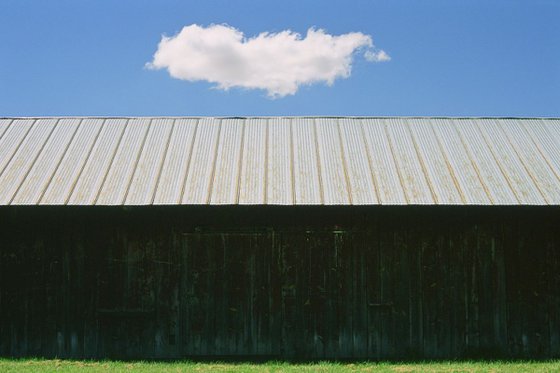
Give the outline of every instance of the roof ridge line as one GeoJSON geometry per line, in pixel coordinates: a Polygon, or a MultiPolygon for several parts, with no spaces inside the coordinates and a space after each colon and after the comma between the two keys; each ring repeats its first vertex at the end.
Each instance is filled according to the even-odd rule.
{"type": "Polygon", "coordinates": [[[440,119],[463,120],[494,119],[516,119],[525,120],[529,119],[548,120],[560,120],[560,116],[419,116],[415,115],[407,116],[397,116],[383,115],[379,116],[343,115],[285,115],[273,116],[275,115],[235,116],[176,116],[161,115],[151,116],[86,116],[63,116],[0,116],[0,120],[19,120],[46,119],[221,119],[273,119],[277,118],[288,119],[440,119]]]}

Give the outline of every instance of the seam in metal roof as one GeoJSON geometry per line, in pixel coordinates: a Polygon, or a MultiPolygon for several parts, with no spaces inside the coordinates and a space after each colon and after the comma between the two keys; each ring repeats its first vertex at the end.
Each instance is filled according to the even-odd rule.
{"type": "Polygon", "coordinates": [[[560,118],[529,118],[361,117],[68,117],[46,118],[0,118],[0,205],[322,205],[560,205],[560,118]]]}

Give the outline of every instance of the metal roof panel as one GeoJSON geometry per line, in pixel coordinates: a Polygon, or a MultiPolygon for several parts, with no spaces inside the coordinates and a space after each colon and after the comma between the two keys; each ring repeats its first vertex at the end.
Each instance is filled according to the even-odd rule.
{"type": "MultiPolygon", "coordinates": [[[[9,127],[5,129],[0,140],[0,178],[7,166],[14,156],[34,124],[36,120],[14,120],[9,127]]],[[[4,190],[3,186],[0,183],[0,199],[3,199],[4,190]]]]}
{"type": "Polygon", "coordinates": [[[323,195],[320,172],[320,163],[318,159],[317,139],[315,127],[314,119],[294,119],[291,123],[291,132],[293,147],[293,182],[295,194],[295,204],[301,204],[310,205],[323,203],[323,195]]]}
{"type": "Polygon", "coordinates": [[[118,149],[128,122],[126,119],[108,119],[103,123],[103,127],[86,162],[83,167],[76,182],[69,191],[68,205],[87,205],[96,204],[99,193],[111,165],[114,155],[118,149]]]}
{"type": "Polygon", "coordinates": [[[9,119],[0,119],[0,141],[2,138],[4,133],[6,132],[13,120],[9,119]]]}
{"type": "Polygon", "coordinates": [[[352,204],[362,205],[363,204],[375,204],[379,203],[375,182],[374,175],[371,169],[370,162],[361,123],[348,119],[339,119],[340,138],[346,163],[347,177],[352,198],[352,204]]]}
{"type": "Polygon", "coordinates": [[[438,119],[433,121],[432,128],[442,148],[442,152],[445,154],[447,162],[458,188],[461,192],[465,204],[478,204],[489,205],[494,203],[486,191],[485,186],[481,181],[480,173],[473,162],[472,158],[468,151],[463,144],[453,122],[447,119],[438,119]]]}
{"type": "Polygon", "coordinates": [[[312,205],[389,204],[560,205],[560,118],[370,118],[336,117],[212,118],[77,118],[0,118],[0,204],[138,205],[161,204],[231,204],[312,205]]]}
{"type": "Polygon", "coordinates": [[[124,204],[128,192],[132,177],[136,169],[139,160],[142,154],[146,138],[154,126],[150,126],[150,119],[134,119],[129,121],[128,125],[123,136],[121,143],[116,152],[98,195],[96,204],[109,205],[119,205],[124,204]]]}
{"type": "Polygon", "coordinates": [[[530,134],[528,134],[525,128],[516,121],[512,120],[498,121],[495,125],[500,126],[520,160],[527,174],[535,184],[539,194],[543,197],[547,204],[556,204],[560,203],[560,189],[558,186],[560,179],[554,168],[548,163],[543,154],[539,145],[535,144],[530,134]]]}
{"type": "Polygon", "coordinates": [[[338,119],[315,119],[318,153],[318,159],[320,163],[319,169],[321,170],[321,182],[324,200],[323,203],[328,205],[347,204],[351,204],[350,193],[348,189],[347,172],[346,160],[343,153],[338,125],[338,119]]]}
{"type": "MultiPolygon", "coordinates": [[[[27,177],[37,158],[48,141],[55,127],[56,119],[39,119],[21,141],[16,141],[19,145],[0,175],[0,204],[5,205],[10,204],[18,191],[25,182],[27,177]]],[[[26,198],[26,204],[30,203],[26,198]]],[[[12,146],[12,144],[7,145],[12,146]]]]}
{"type": "Polygon", "coordinates": [[[385,121],[385,129],[387,132],[389,140],[389,145],[393,152],[402,180],[403,187],[407,196],[407,200],[412,204],[438,204],[439,202],[436,197],[429,182],[421,160],[418,155],[417,150],[410,133],[409,124],[402,119],[390,119],[385,121]]]}
{"type": "Polygon", "coordinates": [[[508,181],[508,185],[512,188],[519,201],[526,201],[532,204],[540,205],[541,204],[546,204],[544,197],[531,177],[528,170],[520,159],[507,136],[495,122],[487,119],[484,119],[475,123],[480,131],[494,158],[497,162],[503,174],[508,181]]]}
{"type": "Polygon", "coordinates": [[[245,123],[242,149],[241,166],[241,171],[239,177],[239,191],[238,204],[266,204],[265,192],[267,181],[267,177],[266,173],[268,156],[267,155],[267,132],[268,124],[266,119],[248,119],[245,123]]]}
{"type": "Polygon", "coordinates": [[[33,164],[25,178],[22,182],[12,202],[14,204],[36,204],[40,199],[48,186],[80,124],[81,120],[77,119],[61,119],[56,126],[52,134],[33,164]]]}
{"type": "Polygon", "coordinates": [[[176,119],[174,124],[165,158],[159,178],[157,188],[154,199],[154,204],[181,204],[187,173],[190,166],[194,141],[197,131],[199,119],[176,119]]]}
{"type": "MultiPolygon", "coordinates": [[[[558,128],[554,129],[554,122],[550,121],[544,122],[541,120],[528,120],[520,123],[525,130],[525,133],[533,140],[533,144],[551,170],[556,179],[560,179],[560,138],[553,135],[560,133],[560,129],[558,128]],[[548,124],[553,128],[550,132],[547,128],[548,124]]],[[[553,184],[555,194],[559,189],[557,184],[553,184]]],[[[531,147],[530,143],[524,151],[531,152],[531,147]]],[[[560,202],[553,197],[552,200],[554,204],[560,204],[560,202]]],[[[542,168],[539,172],[545,172],[542,168]]]]}
{"type": "Polygon", "coordinates": [[[197,135],[194,141],[190,166],[186,178],[182,199],[182,204],[207,204],[210,199],[211,189],[213,185],[214,173],[218,144],[218,140],[221,128],[221,121],[211,118],[200,119],[198,126],[197,135]]]}
{"type": "Polygon", "coordinates": [[[243,141],[245,125],[244,120],[230,119],[222,120],[219,143],[217,150],[211,189],[210,204],[238,204],[238,199],[240,173],[243,148],[243,141]]]}
{"type": "Polygon", "coordinates": [[[91,119],[83,119],[75,135],[50,181],[46,190],[42,197],[38,201],[39,204],[50,204],[59,205],[67,203],[74,185],[76,184],[95,142],[103,127],[103,120],[91,119]]]}
{"type": "Polygon", "coordinates": [[[294,203],[294,199],[293,154],[294,153],[291,131],[291,120],[283,118],[273,118],[268,121],[267,156],[267,183],[266,187],[267,195],[267,204],[290,205],[294,203]]]}
{"type": "Polygon", "coordinates": [[[146,139],[138,160],[126,197],[125,204],[136,205],[145,205],[152,204],[154,197],[155,191],[161,172],[163,163],[167,152],[173,126],[173,121],[169,119],[154,119],[150,126],[150,131],[146,139]]]}
{"type": "MultiPolygon", "coordinates": [[[[520,201],[512,189],[508,179],[504,175],[503,171],[488,145],[476,125],[476,122],[457,120],[452,122],[454,127],[458,132],[463,146],[467,149],[468,155],[479,173],[480,180],[484,183],[485,188],[494,204],[503,205],[515,205],[520,203],[520,201]]],[[[501,141],[500,137],[493,140],[496,141],[501,141]]]]}
{"type": "Polygon", "coordinates": [[[367,153],[361,156],[363,157],[368,156],[371,160],[371,168],[378,187],[379,198],[380,204],[409,204],[404,192],[400,173],[385,130],[385,125],[383,121],[379,119],[368,119],[362,123],[367,153]]]}
{"type": "Polygon", "coordinates": [[[464,199],[459,186],[455,179],[456,179],[455,173],[450,166],[450,158],[441,145],[435,133],[434,128],[437,124],[411,119],[407,126],[410,130],[422,167],[424,171],[432,192],[436,198],[438,204],[464,204],[464,199]]]}

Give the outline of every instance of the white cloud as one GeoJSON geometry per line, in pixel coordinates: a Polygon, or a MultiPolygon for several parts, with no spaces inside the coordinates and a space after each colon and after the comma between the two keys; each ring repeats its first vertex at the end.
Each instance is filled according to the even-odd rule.
{"type": "Polygon", "coordinates": [[[385,51],[381,50],[369,50],[364,53],[364,56],[368,61],[373,62],[384,62],[389,61],[392,59],[391,58],[385,51]]]}
{"type": "Polygon", "coordinates": [[[331,35],[320,29],[309,29],[303,39],[300,34],[288,30],[276,33],[263,33],[251,38],[245,38],[241,31],[226,25],[214,25],[204,27],[194,24],[184,27],[177,35],[170,37],[163,36],[152,61],[146,66],[153,69],[167,69],[170,75],[175,78],[190,81],[206,81],[216,84],[217,88],[225,90],[235,87],[266,90],[268,95],[274,98],[295,94],[300,86],[321,82],[332,85],[337,78],[346,78],[350,76],[354,52],[365,48],[365,58],[372,62],[388,61],[390,57],[383,51],[374,49],[371,36],[356,32],[339,35],[331,35]]]}

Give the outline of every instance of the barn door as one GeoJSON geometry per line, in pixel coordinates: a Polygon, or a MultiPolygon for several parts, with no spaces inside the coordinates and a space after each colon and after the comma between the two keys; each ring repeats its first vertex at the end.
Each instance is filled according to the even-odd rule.
{"type": "Polygon", "coordinates": [[[184,355],[255,355],[275,357],[319,358],[346,357],[364,358],[377,351],[377,345],[369,347],[372,342],[379,343],[380,329],[388,312],[376,291],[378,283],[369,276],[378,276],[377,266],[368,269],[370,251],[364,247],[359,235],[342,231],[318,231],[205,232],[184,233],[181,263],[179,322],[181,331],[179,335],[184,355]],[[374,299],[368,299],[368,292],[374,299]]]}
{"type": "Polygon", "coordinates": [[[175,325],[178,282],[180,271],[178,263],[178,250],[176,241],[147,234],[143,235],[121,235],[118,240],[108,242],[101,253],[95,253],[103,264],[99,268],[97,275],[97,286],[96,297],[98,334],[94,340],[97,346],[97,355],[116,359],[144,357],[167,358],[176,356],[177,351],[175,325]]]}
{"type": "Polygon", "coordinates": [[[278,263],[280,259],[274,244],[274,233],[261,231],[259,232],[211,232],[189,233],[183,235],[183,246],[181,250],[181,266],[179,316],[180,329],[179,338],[185,355],[253,355],[278,356],[280,349],[278,337],[281,333],[280,319],[281,307],[278,301],[281,290],[279,282],[278,263]]]}

